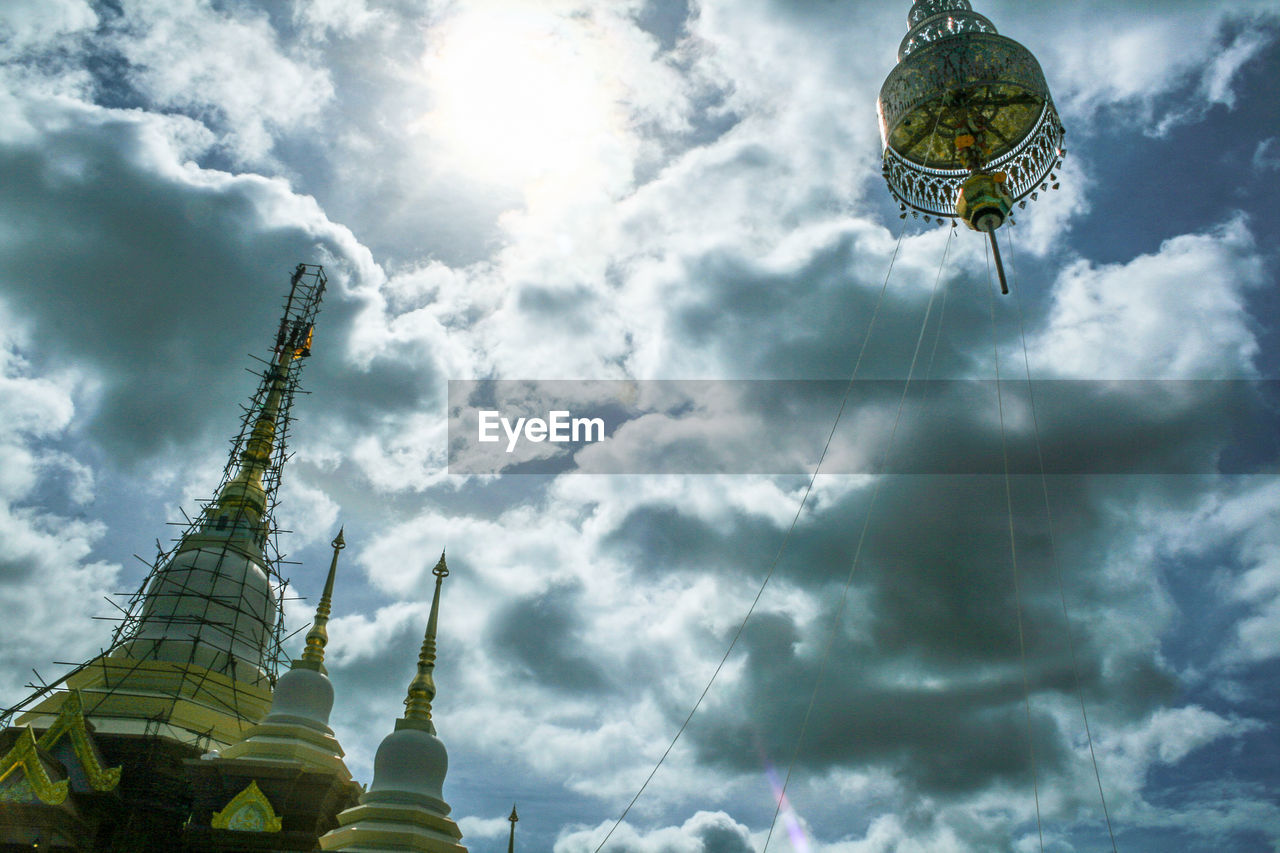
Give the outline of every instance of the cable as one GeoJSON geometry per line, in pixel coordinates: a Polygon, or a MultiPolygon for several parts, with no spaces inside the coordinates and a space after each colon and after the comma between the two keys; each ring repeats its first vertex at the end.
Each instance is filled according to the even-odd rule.
{"type": "Polygon", "coordinates": [[[929,320],[940,282],[950,240],[948,238],[918,335],[904,388],[900,397],[893,426],[882,457],[881,468],[882,474],[876,480],[864,519],[853,558],[843,586],[842,593],[815,682],[783,783],[777,798],[775,810],[762,852],[766,853],[786,794],[830,655],[841,624],[849,590],[858,564],[880,489],[887,475],[888,463],[929,320]]]}
{"type": "MultiPolygon", "coordinates": [[[[926,381],[930,379],[945,317],[949,287],[943,290],[943,297],[939,312],[939,317],[925,377],[926,381]]],[[[950,244],[954,236],[956,228],[953,222],[952,227],[948,229],[948,236],[943,255],[943,265],[945,262],[950,244]]],[[[938,274],[941,274],[941,266],[938,274]]]]}
{"type": "Polygon", "coordinates": [[[990,254],[987,254],[987,279],[989,295],[995,379],[998,406],[1008,520],[1015,605],[1027,727],[1027,743],[1033,787],[1040,852],[1044,853],[1044,841],[1038,787],[1038,777],[1035,755],[1030,704],[1030,695],[1022,614],[1013,507],[1000,375],[999,368],[998,341],[996,333],[994,285],[991,280],[990,254]]]}
{"type": "Polygon", "coordinates": [[[1013,260],[1014,254],[1010,233],[1009,244],[1010,269],[1015,308],[1020,332],[1038,465],[1044,503],[1052,566],[1059,595],[1070,656],[1074,681],[1079,702],[1091,760],[1105,821],[1114,853],[1119,853],[1106,802],[1088,716],[1066,598],[1054,529],[1045,467],[1039,433],[1038,418],[1029,364],[1029,356],[1019,290],[1013,260]]]}
{"type": "Polygon", "coordinates": [[[646,789],[686,729],[690,721],[701,705],[739,640],[764,593],[791,538],[809,498],[847,404],[869,342],[907,227],[903,222],[888,268],[839,407],[823,448],[783,540],[753,600],[727,648],[697,700],[670,743],[641,786],[593,852],[599,853],[646,789]]]}

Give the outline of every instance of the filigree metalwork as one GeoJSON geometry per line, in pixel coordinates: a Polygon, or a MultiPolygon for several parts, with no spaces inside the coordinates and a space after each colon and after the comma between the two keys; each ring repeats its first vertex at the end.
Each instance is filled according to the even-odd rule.
{"type": "Polygon", "coordinates": [[[984,16],[973,12],[959,12],[939,15],[927,19],[918,26],[912,28],[904,38],[899,47],[897,60],[901,61],[916,49],[948,37],[978,32],[996,34],[997,30],[992,22],[984,16]]]}
{"type": "MultiPolygon", "coordinates": [[[[927,214],[948,217],[956,216],[954,206],[959,188],[969,173],[966,169],[932,169],[904,159],[890,148],[885,148],[883,171],[893,197],[909,207],[927,214]]],[[[1004,171],[1008,176],[1008,190],[1015,201],[1024,197],[1045,181],[1046,176],[1061,163],[1059,153],[1063,130],[1059,119],[1051,104],[1047,104],[1031,134],[1025,140],[1025,144],[988,164],[990,169],[1004,171]]]]}
{"type": "Polygon", "coordinates": [[[950,12],[965,12],[972,11],[972,7],[968,0],[917,0],[910,11],[908,17],[908,26],[913,28],[928,18],[950,12]]]}
{"type": "Polygon", "coordinates": [[[884,145],[884,175],[893,195],[906,206],[927,214],[953,218],[957,192],[962,182],[975,171],[1004,171],[1008,177],[1007,189],[1016,201],[1036,190],[1059,161],[1063,130],[1038,61],[1023,45],[997,33],[993,24],[963,0],[916,0],[907,19],[911,27],[899,50],[899,61],[882,86],[878,106],[884,145]]]}

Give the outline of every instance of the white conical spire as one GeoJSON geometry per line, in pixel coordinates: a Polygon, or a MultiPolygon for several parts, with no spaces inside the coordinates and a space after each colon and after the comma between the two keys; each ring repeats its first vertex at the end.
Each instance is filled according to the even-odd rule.
{"type": "MultiPolygon", "coordinates": [[[[90,716],[97,730],[114,734],[155,735],[208,748],[234,744],[267,712],[272,698],[280,639],[278,587],[282,582],[264,551],[270,530],[273,499],[285,457],[283,446],[302,359],[310,354],[311,332],[327,280],[320,265],[299,264],[295,269],[272,354],[251,401],[216,495],[189,527],[171,552],[160,556],[113,637],[110,651],[72,672],[67,684],[93,697],[90,716]]],[[[41,690],[27,701],[20,722],[40,725],[56,716],[66,694],[41,690]]]]}
{"type": "Polygon", "coordinates": [[[351,775],[343,760],[344,753],[328,723],[335,693],[323,664],[327,635],[326,626],[330,612],[339,553],[345,546],[342,529],[331,543],[333,551],[328,574],[303,654],[277,682],[268,716],[248,731],[243,739],[229,747],[222,754],[223,759],[248,758],[295,761],[309,768],[331,772],[345,780],[351,779],[351,775]]]}
{"type": "Polygon", "coordinates": [[[433,572],[436,579],[430,614],[418,661],[418,670],[408,689],[405,715],[396,721],[394,731],[384,739],[376,752],[373,783],[357,805],[338,814],[339,827],[320,838],[321,849],[368,853],[379,851],[416,851],[420,853],[465,853],[456,823],[447,816],[451,810],[444,800],[442,788],[448,765],[446,749],[436,734],[431,717],[431,703],[436,693],[433,677],[438,616],[442,582],[449,573],[443,552],[433,572]]]}
{"type": "Polygon", "coordinates": [[[250,684],[266,680],[270,667],[268,659],[277,622],[277,604],[262,550],[269,524],[263,476],[270,464],[281,406],[294,360],[289,352],[280,351],[264,376],[267,386],[250,435],[238,455],[237,468],[203,512],[198,524],[185,533],[168,562],[155,573],[145,595],[141,616],[129,642],[115,654],[120,657],[194,664],[250,684]]]}

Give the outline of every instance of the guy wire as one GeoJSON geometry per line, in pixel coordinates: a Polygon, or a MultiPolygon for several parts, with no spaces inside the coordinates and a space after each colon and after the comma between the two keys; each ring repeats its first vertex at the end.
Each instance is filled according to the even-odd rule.
{"type": "Polygon", "coordinates": [[[882,457],[881,474],[877,479],[870,498],[852,561],[845,579],[840,600],[826,644],[820,666],[782,786],[777,797],[777,803],[762,852],[767,853],[768,848],[806,731],[831,652],[841,624],[849,590],[856,571],[880,489],[887,475],[888,463],[931,313],[938,290],[951,237],[949,232],[935,281],[919,331],[907,377],[898,405],[893,426],[882,457]]]}
{"type": "Polygon", "coordinates": [[[599,853],[646,789],[683,734],[692,718],[703,702],[739,640],[764,593],[791,538],[809,498],[849,399],[879,313],[896,260],[899,254],[906,228],[905,220],[901,227],[882,285],[839,407],[821,453],[784,537],[754,598],[724,653],[697,700],[667,747],[636,793],[592,853],[599,853]]]}
{"type": "MultiPolygon", "coordinates": [[[[1073,678],[1079,702],[1091,760],[1105,821],[1114,853],[1119,853],[1106,801],[1088,716],[1065,592],[1054,529],[1041,441],[1039,434],[1038,418],[1029,364],[1029,357],[1019,289],[1011,285],[1021,339],[1037,459],[1044,503],[1052,566],[1059,596],[1072,668],[1073,678]]],[[[1016,272],[1013,259],[1012,234],[1009,238],[1010,280],[1016,283],[1016,272]]]]}
{"type": "Polygon", "coordinates": [[[1040,852],[1044,852],[1044,841],[1038,787],[1038,776],[1035,755],[1030,704],[1030,695],[1021,604],[1015,530],[1015,521],[1012,498],[1006,432],[1003,414],[1003,400],[999,368],[998,339],[996,331],[994,284],[991,279],[990,251],[986,255],[995,380],[999,417],[1010,544],[1013,584],[1024,697],[1028,754],[1032,778],[1040,852]]]}

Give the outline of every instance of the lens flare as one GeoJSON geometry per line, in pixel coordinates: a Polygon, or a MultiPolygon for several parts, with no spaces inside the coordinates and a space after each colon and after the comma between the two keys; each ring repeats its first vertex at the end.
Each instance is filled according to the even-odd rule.
{"type": "Polygon", "coordinates": [[[773,793],[775,801],[779,804],[779,816],[787,833],[793,851],[797,853],[810,853],[811,848],[808,837],[797,815],[787,799],[775,769],[771,762],[765,759],[765,774],[773,793]]]}

